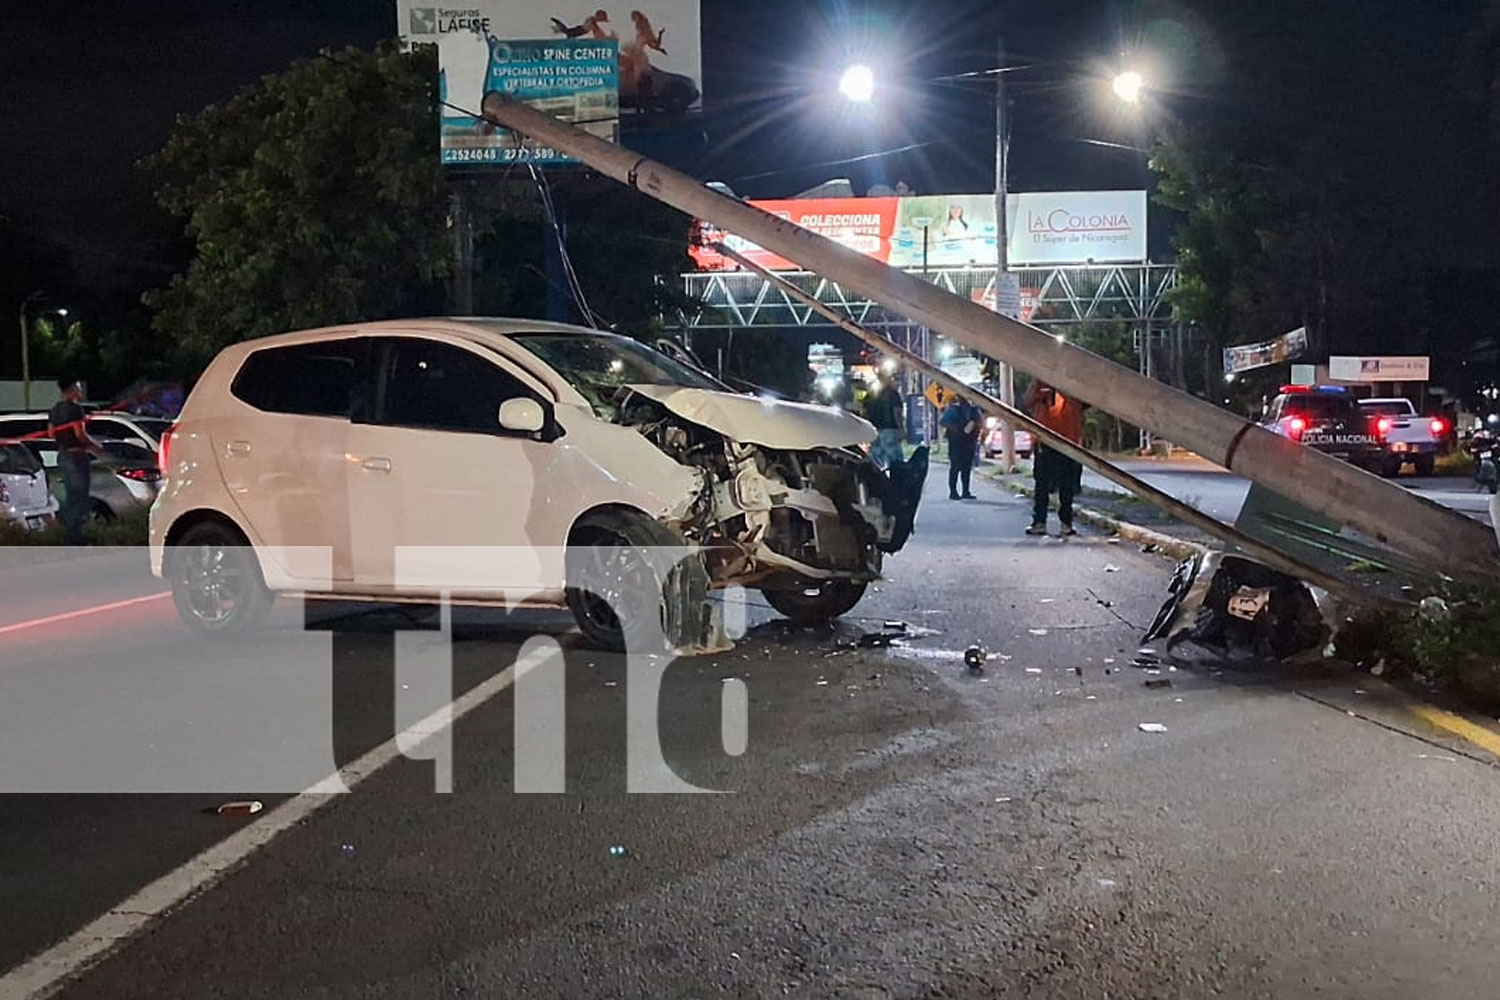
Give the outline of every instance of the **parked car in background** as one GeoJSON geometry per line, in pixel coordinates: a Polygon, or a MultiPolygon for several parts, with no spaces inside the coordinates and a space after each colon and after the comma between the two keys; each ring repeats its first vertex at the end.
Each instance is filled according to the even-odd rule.
{"type": "Polygon", "coordinates": [[[1444,417],[1422,417],[1412,402],[1404,397],[1363,399],[1358,402],[1359,409],[1366,415],[1384,453],[1378,471],[1385,477],[1397,476],[1404,465],[1410,463],[1418,476],[1432,476],[1436,459],[1451,429],[1444,417]]]}
{"type": "MultiPolygon", "coordinates": [[[[986,456],[992,458],[1002,455],[1004,450],[1003,433],[998,417],[986,417],[985,425],[984,452],[986,456]]],[[[1029,430],[1014,429],[1014,446],[1017,456],[1024,459],[1029,459],[1034,449],[1033,435],[1029,430]]]]}
{"type": "MultiPolygon", "coordinates": [[[[161,489],[162,476],[156,455],[135,442],[102,441],[106,454],[92,462],[90,494],[91,500],[90,516],[97,521],[110,523],[134,511],[151,507],[161,489]]],[[[23,442],[45,466],[54,495],[61,495],[61,477],[57,467],[57,444],[49,438],[30,438],[23,442]]]]}
{"type": "MultiPolygon", "coordinates": [[[[106,410],[91,412],[86,418],[86,427],[89,434],[100,442],[119,441],[137,444],[153,453],[158,450],[162,436],[171,425],[171,421],[106,410]]],[[[48,414],[44,412],[0,414],[0,439],[49,438],[51,433],[48,423],[48,414]]]]}
{"type": "Polygon", "coordinates": [[[58,509],[58,503],[50,488],[45,468],[36,454],[20,442],[0,442],[0,523],[10,523],[32,530],[39,530],[48,526],[54,519],[58,509]]]}
{"type": "Polygon", "coordinates": [[[1278,434],[1372,471],[1379,471],[1384,460],[1384,452],[1367,415],[1360,410],[1355,398],[1342,387],[1286,385],[1272,401],[1263,422],[1264,426],[1278,434]]]}

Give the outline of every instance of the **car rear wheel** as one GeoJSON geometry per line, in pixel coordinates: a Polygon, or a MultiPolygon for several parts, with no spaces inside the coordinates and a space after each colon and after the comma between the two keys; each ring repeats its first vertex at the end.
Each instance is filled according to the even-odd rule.
{"type": "Polygon", "coordinates": [[[117,515],[103,500],[93,499],[90,504],[89,519],[95,526],[106,526],[114,524],[118,519],[117,515]]]}
{"type": "Polygon", "coordinates": [[[603,511],[585,516],[571,533],[567,553],[567,604],[588,644],[617,652],[656,652],[664,648],[690,648],[707,641],[711,617],[708,601],[708,574],[701,559],[691,555],[673,560],[684,552],[684,539],[648,517],[631,511],[603,511]]]}
{"type": "Polygon", "coordinates": [[[275,597],[266,587],[254,551],[237,532],[224,525],[207,523],[190,528],[169,552],[169,579],[174,602],[179,615],[188,626],[203,633],[219,635],[242,634],[262,624],[268,616],[275,597]]]}
{"type": "Polygon", "coordinates": [[[1403,463],[1399,457],[1388,456],[1380,460],[1378,467],[1378,471],[1379,475],[1388,478],[1398,477],[1403,463]]]}
{"type": "Polygon", "coordinates": [[[800,624],[819,624],[839,617],[851,611],[863,597],[868,583],[843,580],[827,580],[792,589],[763,590],[763,595],[772,608],[785,617],[800,624]]]}
{"type": "Polygon", "coordinates": [[[1435,471],[1435,455],[1425,454],[1417,457],[1414,461],[1415,472],[1417,476],[1425,477],[1429,477],[1433,475],[1435,471]]]}

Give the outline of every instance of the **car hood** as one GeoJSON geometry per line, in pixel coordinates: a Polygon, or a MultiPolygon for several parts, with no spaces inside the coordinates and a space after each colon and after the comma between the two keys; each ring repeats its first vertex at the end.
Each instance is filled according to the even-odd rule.
{"type": "Polygon", "coordinates": [[[630,385],[631,390],[659,403],[675,415],[741,442],[782,450],[805,450],[818,447],[843,447],[868,443],[876,437],[875,427],[864,419],[834,408],[692,388],[649,385],[630,385]]]}

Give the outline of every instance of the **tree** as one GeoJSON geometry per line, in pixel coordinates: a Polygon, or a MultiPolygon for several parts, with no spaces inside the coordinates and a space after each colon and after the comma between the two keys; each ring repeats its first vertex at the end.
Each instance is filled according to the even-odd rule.
{"type": "Polygon", "coordinates": [[[446,234],[448,198],[436,150],[436,61],[431,47],[405,52],[389,42],[369,52],[351,48],[298,63],[247,88],[231,100],[179,120],[166,146],[143,164],[165,179],[157,198],[167,210],[183,218],[196,251],[187,271],[147,297],[158,330],[205,355],[233,341],[289,329],[436,311],[450,264],[446,234]]]}
{"type": "MultiPolygon", "coordinates": [[[[444,312],[444,281],[451,272],[450,187],[439,161],[434,48],[404,52],[391,42],[368,52],[353,48],[301,62],[248,88],[228,102],[179,121],[166,147],[144,163],[165,180],[157,195],[163,206],[183,218],[196,251],[186,271],[148,297],[156,328],[204,358],[228,343],[282,330],[444,312]]],[[[553,195],[566,229],[568,250],[592,311],[622,332],[649,336],[660,317],[696,305],[685,300],[677,277],[687,266],[688,219],[666,206],[581,171],[558,171],[553,195]]],[[[567,283],[560,273],[549,275],[545,259],[550,221],[543,212],[538,186],[525,168],[515,167],[462,179],[475,228],[475,311],[485,315],[546,316],[549,283],[566,294],[567,283]]]]}

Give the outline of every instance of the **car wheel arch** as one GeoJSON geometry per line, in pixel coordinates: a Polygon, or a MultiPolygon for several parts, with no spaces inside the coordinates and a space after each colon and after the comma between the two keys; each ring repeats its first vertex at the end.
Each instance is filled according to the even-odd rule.
{"type": "Polygon", "coordinates": [[[210,508],[198,508],[184,513],[172,522],[163,539],[163,549],[168,560],[172,550],[178,546],[185,535],[194,528],[207,523],[219,524],[236,534],[243,542],[246,548],[254,550],[254,546],[246,533],[234,519],[221,511],[210,508]]]}

